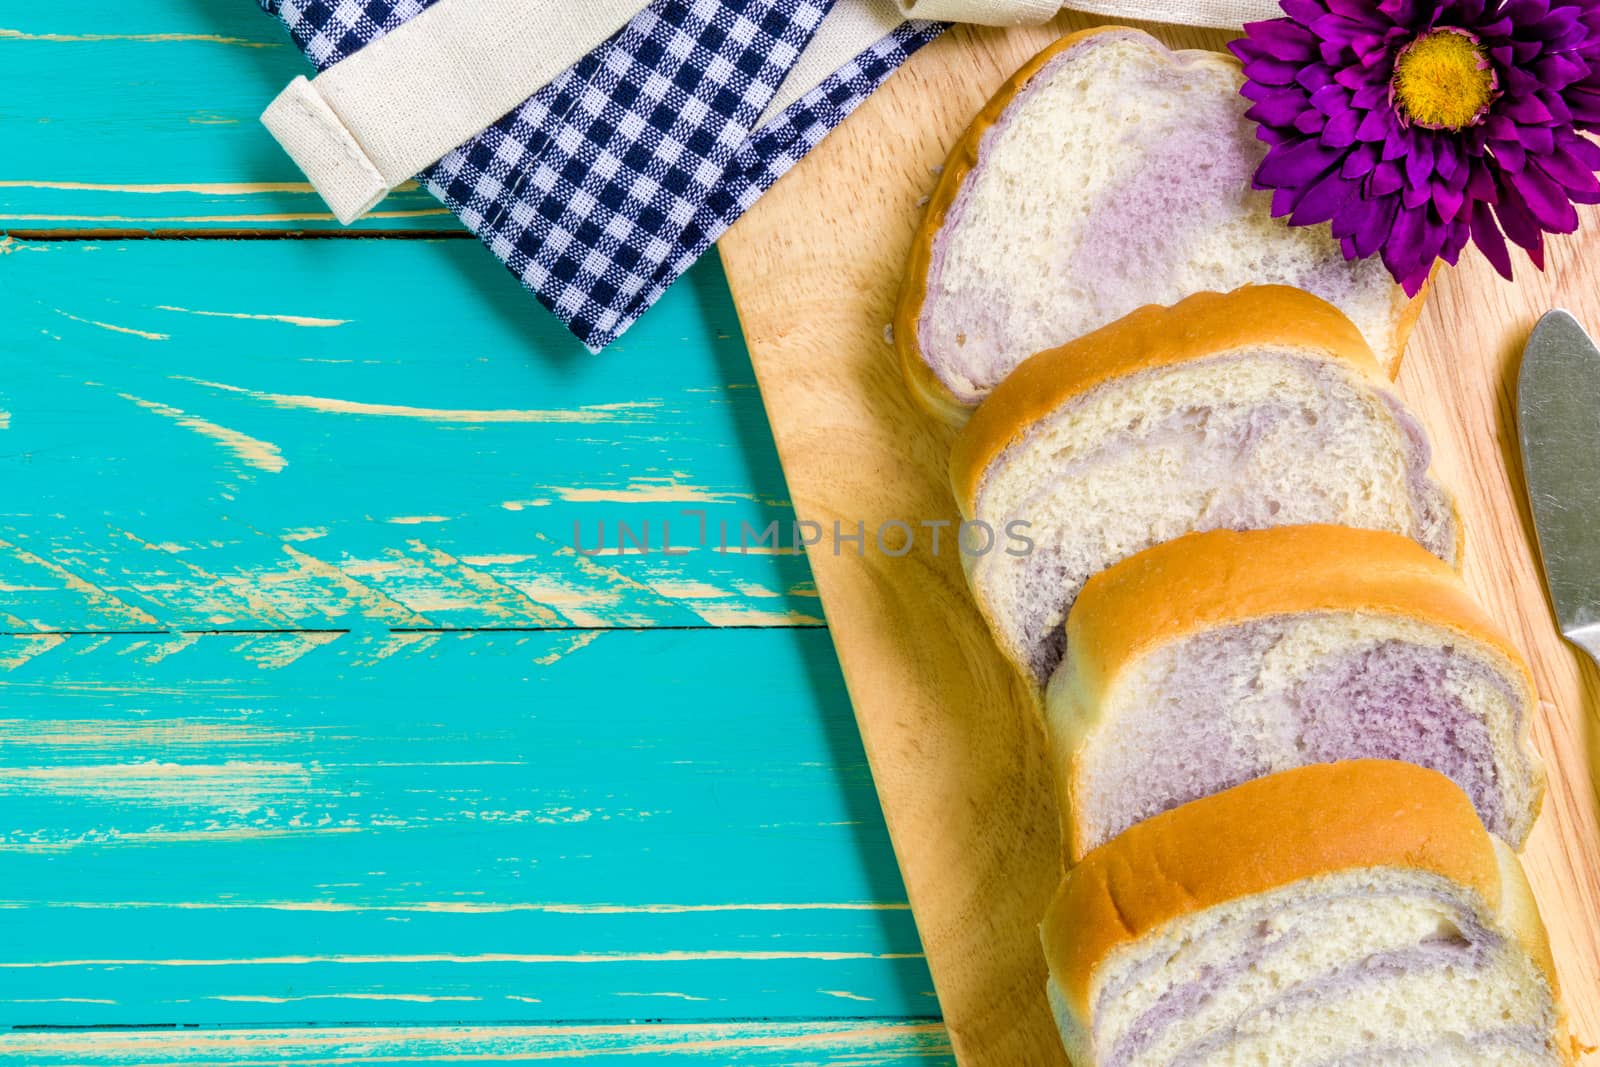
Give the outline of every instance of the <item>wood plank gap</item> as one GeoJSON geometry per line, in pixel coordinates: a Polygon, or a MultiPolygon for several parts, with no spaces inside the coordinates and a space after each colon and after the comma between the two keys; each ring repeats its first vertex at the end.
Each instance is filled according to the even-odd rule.
{"type": "MultiPolygon", "coordinates": [[[[793,1016],[756,1015],[728,1017],[579,1017],[531,1022],[525,1018],[510,1018],[470,1023],[472,1027],[535,1026],[542,1028],[602,1026],[667,1025],[685,1027],[730,1024],[836,1024],[853,1025],[874,1021],[873,1016],[793,1016]]],[[[414,1029],[422,1023],[353,1020],[344,1020],[258,1025],[205,1024],[180,1022],[86,1024],[12,1024],[1,1032],[75,1032],[152,1030],[235,1031],[255,1029],[277,1031],[288,1029],[324,1030],[337,1027],[372,1029],[414,1029]]],[[[918,1025],[937,1024],[943,1021],[940,1015],[896,1015],[888,1018],[897,1024],[918,1025]]]]}
{"type": "Polygon", "coordinates": [[[0,638],[13,637],[23,638],[57,636],[225,636],[320,634],[454,634],[477,633],[497,634],[518,633],[639,632],[665,632],[819,630],[828,628],[825,623],[784,622],[780,623],[759,623],[640,626],[605,626],[595,625],[476,627],[375,627],[368,629],[332,628],[112,629],[0,630],[0,638]]]}

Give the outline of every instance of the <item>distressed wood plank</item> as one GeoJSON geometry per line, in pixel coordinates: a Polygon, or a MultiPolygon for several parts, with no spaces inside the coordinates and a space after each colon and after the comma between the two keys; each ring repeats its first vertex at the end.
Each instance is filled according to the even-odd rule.
{"type": "MultiPolygon", "coordinates": [[[[1063,1062],[1042,987],[1044,967],[1035,925],[1058,879],[1057,827],[1042,744],[1023,685],[1003,663],[973,606],[953,551],[936,558],[925,539],[905,558],[812,558],[956,1049],[967,1064],[1063,1062]]],[[[808,518],[955,519],[947,478],[950,435],[919,411],[903,387],[885,331],[913,230],[948,147],[984,101],[1025,59],[1061,33],[1095,20],[1063,14],[1051,26],[1004,31],[961,28],[922,51],[756,205],[720,243],[799,514],[808,518]]],[[[1600,1034],[1600,843],[1596,799],[1598,678],[1555,633],[1536,566],[1520,492],[1510,398],[1518,352],[1536,315],[1553,304],[1566,304],[1600,328],[1595,269],[1600,219],[1589,209],[1582,233],[1553,241],[1549,276],[1521,264],[1516,285],[1501,283],[1478,256],[1442,275],[1401,370],[1400,387],[1430,430],[1441,478],[1457,491],[1466,533],[1465,578],[1526,652],[1547,705],[1532,733],[1549,766],[1550,790],[1525,856],[1579,1034],[1593,1043],[1600,1034]]],[[[1175,45],[1218,47],[1219,34],[1163,26],[1154,31],[1175,45]]]]}
{"type": "Polygon", "coordinates": [[[11,243],[0,246],[0,340],[9,357],[0,385],[0,631],[820,625],[822,615],[804,556],[793,551],[792,512],[719,265],[703,261],[605,357],[591,357],[476,244],[446,241],[11,243]],[[648,527],[648,552],[619,542],[619,521],[637,537],[648,527]],[[786,547],[755,537],[777,522],[786,547]]]}
{"type": "MultiPolygon", "coordinates": [[[[580,352],[491,259],[461,241],[453,251],[86,246],[24,283],[20,263],[38,249],[0,244],[0,332],[24,373],[0,382],[0,613],[0,668],[0,866],[0,1020],[41,1025],[178,1021],[182,1030],[3,1034],[0,1063],[359,1062],[658,1058],[707,1063],[949,1063],[939,1025],[875,1019],[937,1010],[830,654],[819,632],[599,633],[583,628],[815,625],[821,615],[803,558],[789,551],[589,560],[567,549],[572,522],[678,522],[683,508],[705,509],[711,529],[792,519],[719,272],[704,266],[603,365],[580,352]],[[507,1027],[426,1025],[454,1020],[749,1016],[862,1015],[862,1021],[507,1027]],[[357,1018],[423,1026],[195,1031],[192,1023],[281,1023],[357,1018]],[[533,634],[398,633],[396,627],[549,627],[533,634]],[[342,631],[201,636],[187,631],[259,627],[342,631]],[[161,631],[107,637],[38,632],[76,629],[161,631]]],[[[16,163],[0,182],[0,228],[15,231],[333,229],[320,204],[254,120],[266,100],[305,65],[252,4],[64,2],[0,17],[0,55],[18,78],[0,120],[16,163]],[[50,88],[61,68],[76,71],[72,94],[50,88]]],[[[457,226],[431,197],[403,189],[359,227],[419,231],[457,226]]]]}
{"type": "MultiPolygon", "coordinates": [[[[296,75],[311,72],[281,26],[249,0],[147,0],[118,6],[95,0],[58,0],[45,5],[10,4],[0,15],[0,63],[6,71],[6,104],[0,108],[0,139],[7,147],[7,164],[0,176],[0,230],[341,230],[323,203],[257,120],[267,103],[296,75]],[[70,91],[63,91],[63,71],[71,71],[70,91]]],[[[413,183],[389,197],[353,229],[466,232],[440,202],[413,183]]]]}
{"type": "Polygon", "coordinates": [[[822,630],[754,630],[325,635],[40,635],[0,639],[0,656],[13,664],[0,695],[0,1017],[12,1024],[384,1022],[933,1015],[938,1010],[830,647],[822,630]]]}
{"type": "Polygon", "coordinates": [[[643,1054],[655,1061],[763,1067],[794,1067],[798,1065],[866,1067],[896,1064],[953,1064],[944,1027],[934,1022],[883,1020],[851,1021],[668,1024],[594,1024],[560,1027],[427,1027],[145,1031],[114,1033],[31,1033],[0,1036],[0,1063],[25,1063],[33,1067],[132,1067],[204,1063],[217,1065],[378,1064],[399,1062],[458,1063],[512,1063],[554,1060],[633,1063],[643,1054]]]}

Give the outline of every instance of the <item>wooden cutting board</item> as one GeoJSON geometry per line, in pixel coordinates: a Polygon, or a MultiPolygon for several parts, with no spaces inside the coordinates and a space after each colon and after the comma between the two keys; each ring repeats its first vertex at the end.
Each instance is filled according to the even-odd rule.
{"type": "MultiPolygon", "coordinates": [[[[989,643],[952,552],[933,555],[925,539],[903,559],[845,544],[811,549],[813,567],[955,1049],[963,1065],[1064,1063],[1045,1000],[1036,925],[1058,877],[1058,838],[1042,743],[1025,691],[989,643]]],[[[886,331],[905,253],[948,146],[995,88],[1030,55],[1061,34],[1097,21],[1065,14],[1049,27],[1005,30],[958,28],[918,54],[733,228],[719,243],[797,513],[845,533],[891,520],[955,519],[945,473],[951,434],[917,410],[901,382],[886,331]]],[[[1441,277],[1408,353],[1399,386],[1432,433],[1438,475],[1457,490],[1467,531],[1466,580],[1527,651],[1545,704],[1534,740],[1550,766],[1550,792],[1524,858],[1546,919],[1578,1035],[1600,1042],[1600,849],[1596,818],[1597,709],[1600,679],[1555,633],[1536,563],[1515,441],[1513,390],[1520,350],[1537,315],[1559,303],[1600,328],[1600,218],[1586,212],[1585,236],[1553,241],[1548,275],[1519,263],[1517,284],[1504,284],[1477,256],[1441,277]]],[[[1204,31],[1148,27],[1171,45],[1221,47],[1223,36],[1204,31]]]]}

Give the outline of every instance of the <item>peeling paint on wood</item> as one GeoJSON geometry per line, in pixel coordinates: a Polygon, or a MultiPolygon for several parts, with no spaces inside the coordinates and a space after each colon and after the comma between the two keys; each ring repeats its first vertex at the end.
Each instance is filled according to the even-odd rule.
{"type": "Polygon", "coordinates": [[[756,392],[726,389],[728,373],[749,375],[717,264],[705,260],[603,360],[588,355],[481,250],[458,242],[230,242],[204,245],[135,242],[55,245],[46,255],[0,257],[0,340],[15,359],[0,388],[0,409],[11,413],[0,463],[0,584],[30,592],[0,606],[23,631],[147,628],[160,630],[821,625],[805,559],[788,543],[756,542],[770,523],[788,531],[793,519],[756,392]],[[317,279],[257,310],[240,303],[237,275],[317,279]],[[394,274],[415,288],[400,302],[368,279],[394,274]]]}
{"type": "MultiPolygon", "coordinates": [[[[611,1023],[564,1026],[435,1026],[221,1029],[117,1033],[27,1033],[0,1036],[0,1063],[25,1063],[32,1067],[164,1067],[201,1061],[218,1067],[311,1064],[357,1067],[400,1062],[479,1064],[523,1063],[581,1059],[586,1062],[632,1064],[647,1056],[650,1061],[735,1067],[887,1067],[891,1065],[950,1065],[954,1062],[943,1026],[924,1020],[877,1019],[857,1021],[648,1024],[611,1023]]],[[[512,1002],[537,1002],[535,998],[511,996],[512,1002]]]]}
{"type": "Polygon", "coordinates": [[[126,393],[118,393],[120,397],[157,414],[216,442],[247,466],[271,473],[277,473],[287,465],[281,451],[276,445],[213,423],[173,407],[126,393]]]}
{"type": "Polygon", "coordinates": [[[280,322],[307,328],[331,328],[347,324],[349,320],[298,315],[213,311],[191,309],[158,304],[156,309],[206,317],[228,318],[248,320],[280,322]]]}
{"type": "Polygon", "coordinates": [[[140,337],[146,340],[159,341],[169,340],[171,335],[150,331],[141,330],[78,316],[56,307],[55,313],[72,321],[106,330],[140,337]]]}
{"type": "MultiPolygon", "coordinates": [[[[295,76],[312,72],[280,24],[247,0],[198,4],[185,0],[146,0],[119,11],[99,0],[64,0],[47,4],[9,6],[0,33],[7,78],[6,107],[0,111],[0,136],[9,148],[0,188],[0,229],[59,230],[110,229],[343,229],[257,120],[268,101],[295,76]],[[72,70],[70,84],[63,85],[60,71],[72,70]]],[[[465,232],[436,198],[408,182],[351,229],[465,232]]]]}
{"type": "Polygon", "coordinates": [[[0,694],[0,925],[0,1018],[36,1023],[277,1022],[346,1018],[335,1005],[358,1002],[363,1020],[387,1021],[605,1018],[619,1013],[620,994],[670,990],[684,997],[649,997],[654,1017],[816,1016],[921,1014],[930,985],[826,634],[818,630],[374,634],[211,634],[147,664],[145,634],[0,637],[0,657],[15,663],[0,694]]]}
{"type": "MultiPolygon", "coordinates": [[[[64,1],[9,11],[0,38],[10,82],[0,130],[12,152],[0,189],[0,340],[10,358],[0,393],[0,853],[0,1024],[165,1024],[174,1029],[0,1032],[0,1064],[107,1065],[668,1060],[721,1065],[951,1063],[931,986],[825,633],[815,593],[803,554],[783,544],[720,552],[718,533],[793,519],[734,316],[715,259],[700,265],[603,360],[590,357],[472,242],[54,243],[4,233],[337,229],[330,213],[256,121],[264,102],[307,65],[253,3],[64,1]],[[624,523],[672,535],[673,553],[577,552],[576,532],[624,523]],[[703,543],[678,545],[679,533],[705,524],[703,543]],[[643,1015],[667,1022],[561,1023],[643,1015]]],[[[407,182],[353,229],[465,234],[431,195],[407,182]]]]}
{"type": "Polygon", "coordinates": [[[218,382],[176,376],[180,379],[215,390],[241,394],[282,409],[297,409],[322,413],[416,419],[442,423],[606,423],[633,420],[640,412],[661,406],[655,401],[642,401],[590,406],[574,409],[531,410],[525,409],[454,409],[378,403],[350,399],[260,392],[218,382]]]}
{"type": "Polygon", "coordinates": [[[265,47],[282,47],[272,43],[213,34],[175,33],[161,34],[31,33],[16,29],[0,27],[0,40],[42,41],[57,43],[112,42],[157,43],[203,43],[233,45],[258,48],[265,47]]]}

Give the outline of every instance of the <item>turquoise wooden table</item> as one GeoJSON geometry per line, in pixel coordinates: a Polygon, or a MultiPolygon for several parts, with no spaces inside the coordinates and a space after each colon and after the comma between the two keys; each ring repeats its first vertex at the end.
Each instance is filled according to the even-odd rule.
{"type": "Polygon", "coordinates": [[[717,552],[715,530],[792,518],[721,270],[707,258],[605,356],[589,356],[428,196],[403,189],[350,234],[339,231],[254,118],[302,64],[278,27],[248,0],[0,2],[0,785],[0,1063],[57,1064],[498,1062],[655,1057],[711,1064],[947,1063],[948,1043],[804,557],[717,552]],[[671,529],[682,553],[618,551],[617,523],[671,529]]]}

